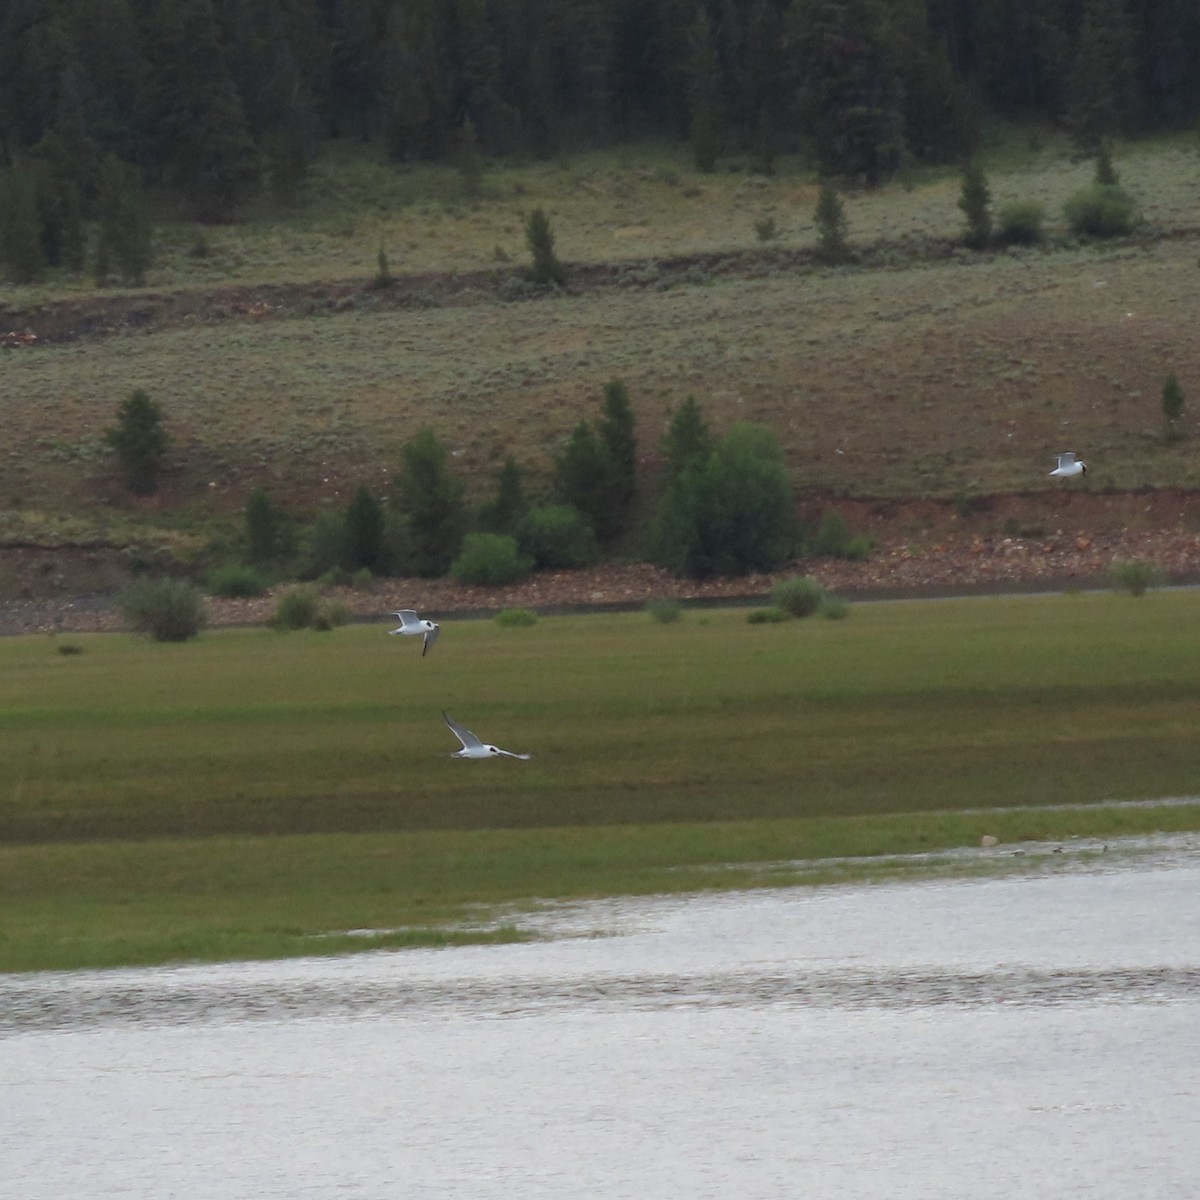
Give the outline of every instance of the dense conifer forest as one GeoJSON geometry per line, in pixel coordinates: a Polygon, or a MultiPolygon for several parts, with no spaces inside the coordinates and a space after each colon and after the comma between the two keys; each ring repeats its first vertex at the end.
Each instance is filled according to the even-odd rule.
{"type": "Polygon", "coordinates": [[[699,170],[715,170],[723,154],[735,152],[768,174],[778,153],[805,150],[823,174],[870,185],[886,180],[906,161],[960,161],[971,154],[987,113],[1057,121],[1086,149],[1109,136],[1190,124],[1200,116],[1200,6],[1193,0],[5,0],[0,7],[0,161],[10,274],[21,275],[20,231],[37,211],[41,257],[52,265],[79,263],[82,219],[99,220],[136,269],[141,187],[179,197],[197,220],[228,221],[254,195],[294,199],[318,145],[331,137],[383,144],[393,161],[447,161],[481,153],[542,157],[652,134],[686,140],[699,170]]]}

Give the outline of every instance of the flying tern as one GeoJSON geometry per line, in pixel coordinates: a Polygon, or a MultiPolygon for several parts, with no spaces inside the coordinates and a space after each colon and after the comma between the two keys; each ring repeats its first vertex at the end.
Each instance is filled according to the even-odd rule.
{"type": "Polygon", "coordinates": [[[444,721],[462,744],[462,749],[451,753],[451,757],[467,759],[484,759],[502,756],[517,759],[528,760],[531,755],[509,752],[491,744],[484,743],[473,733],[456,722],[443,711],[444,721]]]}
{"type": "Polygon", "coordinates": [[[426,656],[440,634],[440,625],[426,619],[420,618],[414,610],[401,610],[393,613],[402,622],[398,628],[389,631],[391,635],[424,636],[422,656],[426,656]]]}
{"type": "Polygon", "coordinates": [[[1076,459],[1074,452],[1067,452],[1057,456],[1057,467],[1048,474],[1052,477],[1067,478],[1087,473],[1086,463],[1076,459]]]}

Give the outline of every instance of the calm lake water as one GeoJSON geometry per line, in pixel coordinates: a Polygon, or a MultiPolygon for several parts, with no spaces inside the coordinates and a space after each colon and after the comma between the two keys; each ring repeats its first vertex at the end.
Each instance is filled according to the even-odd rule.
{"type": "Polygon", "coordinates": [[[606,903],[548,910],[537,919],[560,939],[529,945],[383,953],[325,961],[0,977],[0,1192],[14,1200],[86,1200],[121,1197],[263,1200],[268,1197],[427,1198],[740,1198],[826,1197],[931,1200],[1195,1197],[1200,1176],[1200,841],[1175,838],[1088,858],[1067,852],[1017,875],[606,903]]]}

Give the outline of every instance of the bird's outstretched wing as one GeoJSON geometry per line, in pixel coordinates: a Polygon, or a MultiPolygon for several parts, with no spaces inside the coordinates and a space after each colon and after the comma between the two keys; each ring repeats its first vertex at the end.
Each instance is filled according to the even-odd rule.
{"type": "Polygon", "coordinates": [[[480,748],[483,744],[473,733],[457,723],[443,711],[442,715],[445,722],[461,743],[464,749],[480,748]]]}
{"type": "Polygon", "coordinates": [[[1072,466],[1075,461],[1075,456],[1074,452],[1066,452],[1058,456],[1058,467],[1065,468],[1072,466]]]}
{"type": "Polygon", "coordinates": [[[422,657],[427,654],[437,640],[440,634],[440,625],[434,623],[431,629],[427,630],[424,635],[422,657]]]}
{"type": "Polygon", "coordinates": [[[497,748],[498,752],[503,755],[511,758],[523,760],[529,760],[532,756],[527,753],[519,753],[511,752],[497,748]]]}

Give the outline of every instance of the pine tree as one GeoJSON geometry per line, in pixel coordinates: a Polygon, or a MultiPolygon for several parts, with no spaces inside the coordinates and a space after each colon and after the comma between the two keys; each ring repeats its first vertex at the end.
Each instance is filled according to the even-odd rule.
{"type": "Polygon", "coordinates": [[[100,151],[91,130],[102,123],[98,118],[97,108],[102,111],[111,106],[111,98],[97,96],[78,59],[73,57],[64,69],[59,80],[58,97],[53,127],[47,133],[39,147],[39,152],[53,163],[54,174],[65,182],[72,183],[78,189],[94,187],[100,151]]]}
{"type": "Polygon", "coordinates": [[[1173,438],[1180,436],[1178,425],[1184,406],[1184,393],[1175,373],[1171,373],[1164,382],[1161,394],[1161,404],[1167,427],[1168,437],[1173,438]]]}
{"type": "Polygon", "coordinates": [[[601,540],[607,540],[628,528],[636,492],[636,469],[637,451],[634,415],[626,385],[617,378],[605,385],[602,412],[597,431],[607,477],[603,519],[596,528],[601,540]]]}
{"type": "Polygon", "coordinates": [[[370,138],[378,100],[388,88],[388,80],[397,65],[390,57],[396,32],[393,28],[412,5],[380,5],[361,1],[323,5],[328,11],[328,103],[331,131],[335,137],[352,136],[366,143],[370,138]]]}
{"type": "Polygon", "coordinates": [[[961,193],[957,204],[965,215],[967,223],[966,244],[977,250],[984,249],[990,241],[992,229],[992,220],[989,208],[990,200],[990,190],[983,169],[973,160],[965,166],[962,175],[961,193]]]}
{"type": "Polygon", "coordinates": [[[673,413],[670,424],[662,442],[662,453],[666,462],[668,480],[673,480],[679,477],[688,466],[707,458],[714,446],[714,440],[703,417],[700,406],[693,395],[689,395],[678,409],[673,413]]]}
{"type": "Polygon", "coordinates": [[[344,543],[347,567],[351,569],[363,568],[378,572],[382,564],[384,545],[385,519],[382,506],[365,485],[360,485],[346,512],[344,520],[344,543]]]}
{"type": "Polygon", "coordinates": [[[816,147],[821,174],[859,178],[872,188],[898,171],[906,149],[903,134],[902,89],[888,45],[889,32],[880,0],[795,0],[788,12],[787,43],[798,80],[800,107],[816,147]]]}
{"type": "Polygon", "coordinates": [[[394,284],[395,280],[385,248],[381,245],[378,251],[376,261],[376,271],[372,281],[375,288],[382,290],[386,290],[394,284]]]}
{"type": "Polygon", "coordinates": [[[131,393],[118,409],[116,425],[105,431],[104,440],[116,451],[128,488],[137,495],[152,495],[156,490],[169,442],[164,427],[162,409],[144,390],[138,389],[131,393]]]}
{"type": "Polygon", "coordinates": [[[850,256],[846,235],[847,231],[844,205],[835,187],[826,181],[820,185],[817,205],[814,214],[814,221],[818,230],[817,256],[825,263],[834,264],[845,262],[850,256]]]}
{"type": "Polygon", "coordinates": [[[259,136],[265,177],[276,200],[285,205],[296,203],[315,151],[317,121],[311,89],[290,43],[285,41],[263,52],[271,54],[271,66],[268,80],[260,102],[262,131],[259,136]]]}
{"type": "Polygon", "coordinates": [[[449,471],[447,449],[430,428],[425,428],[402,446],[402,468],[396,479],[398,508],[407,518],[413,568],[419,576],[432,577],[444,575],[458,554],[467,523],[464,501],[465,485],[449,471]]]}
{"type": "Polygon", "coordinates": [[[494,499],[483,506],[480,511],[477,523],[482,531],[500,534],[513,534],[519,522],[529,509],[529,505],[524,494],[523,477],[520,467],[512,455],[508,455],[496,479],[496,493],[494,499]]]}
{"type": "Polygon", "coordinates": [[[924,161],[949,163],[969,158],[976,150],[980,138],[981,115],[979,104],[968,85],[952,66],[944,43],[931,29],[931,21],[925,0],[901,0],[892,7],[887,23],[890,57],[900,83],[906,145],[915,156],[924,161]]]}
{"type": "Polygon", "coordinates": [[[565,85],[574,98],[576,113],[588,137],[599,145],[611,139],[617,103],[613,85],[616,6],[608,0],[556,0],[550,7],[558,47],[562,54],[565,85]]]}
{"type": "Polygon", "coordinates": [[[390,157],[397,161],[440,158],[448,145],[456,123],[453,73],[440,38],[434,10],[425,5],[392,5],[387,11],[387,22],[383,45],[380,93],[385,141],[390,157]]]}
{"type": "Polygon", "coordinates": [[[78,74],[68,68],[60,84],[55,127],[64,139],[86,211],[95,193],[97,165],[105,152],[130,160],[147,153],[147,92],[155,73],[146,55],[150,51],[129,0],[88,0],[74,5],[71,24],[78,55],[78,74]]]}
{"type": "Polygon", "coordinates": [[[274,562],[281,554],[282,514],[264,488],[256,487],[250,494],[244,512],[244,519],[248,548],[248,560],[254,564],[268,564],[274,562]]]}
{"type": "Polygon", "coordinates": [[[1139,27],[1138,50],[1140,61],[1140,81],[1147,117],[1157,125],[1181,128],[1194,121],[1200,110],[1200,74],[1196,69],[1196,49],[1200,44],[1200,7],[1191,0],[1146,0],[1131,10],[1137,14],[1139,27]]]}
{"type": "Polygon", "coordinates": [[[38,204],[43,254],[49,266],[63,266],[76,274],[82,269],[86,252],[86,241],[79,181],[88,169],[86,163],[78,161],[77,154],[87,156],[87,151],[80,148],[81,136],[69,139],[53,128],[43,138],[34,151],[37,163],[38,204]]]}
{"type": "Polygon", "coordinates": [[[700,577],[776,569],[785,558],[794,537],[794,500],[780,448],[772,432],[761,425],[739,424],[704,457],[691,459],[666,487],[655,523],[656,562],[679,574],[700,577]]]}
{"type": "Polygon", "coordinates": [[[1135,42],[1130,23],[1121,0],[1087,0],[1079,33],[1074,65],[1070,78],[1070,123],[1075,144],[1085,149],[1095,149],[1105,139],[1130,127],[1137,107],[1135,42]]]}
{"type": "Polygon", "coordinates": [[[38,190],[36,177],[32,171],[14,168],[0,172],[0,261],[12,282],[20,284],[32,283],[41,278],[46,265],[41,240],[41,226],[38,209],[38,190]]]}
{"type": "Polygon", "coordinates": [[[137,173],[110,155],[101,163],[99,175],[99,223],[97,257],[95,267],[97,282],[102,282],[112,269],[118,270],[127,284],[141,285],[152,258],[152,233],[144,191],[137,173]]]}
{"type": "Polygon", "coordinates": [[[555,463],[555,488],[558,499],[578,510],[600,537],[600,526],[605,524],[608,476],[607,465],[603,449],[588,421],[580,421],[573,431],[565,447],[555,463]]]}
{"type": "Polygon", "coordinates": [[[231,81],[225,80],[213,87],[203,111],[192,128],[187,162],[177,161],[174,174],[177,184],[191,200],[198,220],[215,223],[230,221],[259,179],[260,167],[258,153],[248,130],[240,99],[231,81]]]}
{"type": "Polygon", "coordinates": [[[558,147],[561,119],[557,81],[553,60],[553,54],[548,33],[543,29],[530,48],[526,74],[527,83],[523,122],[530,148],[540,158],[551,158],[558,147]]]}
{"type": "Polygon", "coordinates": [[[469,115],[463,118],[459,133],[456,157],[460,181],[464,197],[469,200],[478,200],[483,190],[484,162],[477,131],[469,115]]]}
{"type": "Polygon", "coordinates": [[[488,0],[457,0],[455,7],[455,25],[459,95],[478,140],[490,149],[503,151],[511,148],[517,113],[506,100],[499,46],[490,20],[488,0]]]}
{"type": "Polygon", "coordinates": [[[720,119],[720,67],[711,24],[705,6],[699,5],[689,35],[688,86],[690,141],[694,165],[698,171],[711,172],[715,170],[720,147],[719,125],[720,119]]]}
{"type": "Polygon", "coordinates": [[[81,199],[78,188],[73,181],[68,181],[65,185],[60,257],[61,264],[74,274],[78,275],[83,269],[85,264],[87,243],[81,199]]]}
{"type": "Polygon", "coordinates": [[[535,283],[564,285],[566,280],[566,271],[555,252],[555,239],[549,219],[541,208],[536,208],[529,214],[525,224],[525,236],[532,258],[532,266],[530,276],[535,283]]]}
{"type": "Polygon", "coordinates": [[[150,52],[155,56],[150,81],[141,91],[155,164],[165,167],[168,180],[186,197],[199,221],[213,222],[230,221],[259,177],[258,151],[251,136],[242,101],[230,74],[228,58],[220,38],[221,26],[210,0],[172,0],[159,6],[149,30],[150,52]]]}
{"type": "Polygon", "coordinates": [[[741,81],[745,99],[746,119],[752,132],[751,149],[753,169],[760,174],[773,175],[779,142],[785,73],[783,57],[783,32],[778,8],[769,0],[756,0],[747,18],[745,55],[741,81]]]}
{"type": "Polygon", "coordinates": [[[1111,154],[1111,147],[1108,141],[1103,141],[1099,147],[1096,156],[1094,179],[1095,183],[1102,186],[1118,186],[1120,182],[1120,176],[1114,165],[1111,154]]]}

